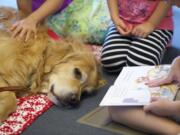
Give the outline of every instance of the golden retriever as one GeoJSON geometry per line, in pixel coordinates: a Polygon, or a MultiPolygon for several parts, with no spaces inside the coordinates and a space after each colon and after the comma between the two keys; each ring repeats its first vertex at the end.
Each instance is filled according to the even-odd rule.
{"type": "Polygon", "coordinates": [[[4,30],[0,30],[0,90],[2,91],[5,87],[10,91],[0,92],[0,121],[5,120],[9,114],[13,112],[16,108],[16,96],[23,96],[24,94],[33,93],[35,94],[41,92],[46,93],[51,100],[57,105],[61,103],[65,105],[72,105],[76,104],[80,101],[81,95],[84,91],[90,93],[96,90],[104,84],[104,80],[101,79],[98,65],[96,60],[92,53],[80,42],[73,40],[68,39],[68,40],[52,42],[49,39],[45,29],[40,30],[36,39],[31,39],[26,42],[19,41],[15,39],[11,38],[9,32],[3,29],[4,30]],[[10,89],[14,88],[15,92],[10,89]]]}

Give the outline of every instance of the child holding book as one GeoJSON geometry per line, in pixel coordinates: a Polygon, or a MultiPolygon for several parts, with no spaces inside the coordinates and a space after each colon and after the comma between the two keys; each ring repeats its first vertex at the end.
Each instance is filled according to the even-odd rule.
{"type": "MultiPolygon", "coordinates": [[[[180,121],[180,101],[170,101],[166,99],[154,98],[153,97],[152,102],[152,103],[146,106],[145,105],[142,111],[142,107],[109,107],[109,112],[111,117],[113,121],[121,123],[126,125],[149,133],[158,134],[162,134],[177,135],[180,131],[180,125],[178,124],[180,121]],[[168,117],[172,117],[177,123],[167,118],[168,117]]],[[[172,63],[171,69],[168,75],[164,78],[163,78],[156,80],[152,80],[146,84],[152,87],[164,84],[170,83],[173,81],[177,81],[180,85],[180,56],[177,56],[172,63]]],[[[179,91],[178,94],[180,94],[179,91]]],[[[180,5],[180,0],[179,3],[180,5]]]]}
{"type": "Polygon", "coordinates": [[[156,0],[108,0],[108,4],[111,16],[111,18],[114,23],[113,25],[109,27],[103,46],[101,57],[101,61],[103,68],[109,72],[117,72],[121,71],[122,67],[127,66],[152,65],[158,65],[163,57],[166,47],[172,39],[173,31],[173,24],[171,8],[170,4],[167,4],[167,2],[156,0]]]}
{"type": "Polygon", "coordinates": [[[22,39],[25,39],[26,42],[30,37],[32,33],[35,37],[37,30],[37,25],[44,19],[48,16],[52,14],[60,11],[68,5],[72,0],[17,0],[18,8],[23,12],[28,15],[27,17],[21,20],[14,23],[10,29],[12,32],[12,36],[15,37],[22,39]]]}
{"type": "MultiPolygon", "coordinates": [[[[180,125],[177,123],[168,118],[169,117],[171,116],[180,117],[180,102],[178,101],[169,101],[164,99],[160,99],[154,98],[156,99],[152,99],[152,104],[149,105],[144,107],[143,111],[142,107],[109,107],[109,113],[113,121],[117,122],[142,131],[154,134],[166,134],[177,135],[180,131],[180,125]]],[[[162,80],[151,81],[147,84],[150,86],[156,86],[160,84],[173,82],[171,81],[176,80],[180,82],[179,77],[180,79],[180,57],[177,57],[172,64],[172,66],[171,70],[166,78],[162,80]]],[[[166,0],[167,4],[170,2],[168,1],[175,2],[175,3],[180,5],[180,1],[178,0],[171,0],[167,1],[166,0]]]]}

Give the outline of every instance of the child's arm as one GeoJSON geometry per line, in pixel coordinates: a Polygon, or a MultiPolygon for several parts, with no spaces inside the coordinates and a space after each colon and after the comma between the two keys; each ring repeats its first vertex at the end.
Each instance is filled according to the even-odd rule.
{"type": "Polygon", "coordinates": [[[46,17],[51,14],[57,11],[62,5],[64,1],[65,0],[46,0],[41,7],[31,14],[30,15],[29,17],[35,21],[35,23],[37,23],[41,21],[46,17]]]}
{"type": "Polygon", "coordinates": [[[17,22],[11,27],[11,29],[13,33],[12,37],[17,37],[23,39],[25,36],[25,41],[27,41],[30,37],[31,34],[34,34],[35,36],[37,29],[37,24],[44,19],[44,18],[53,13],[59,8],[63,4],[64,0],[46,0],[41,7],[34,12],[32,12],[29,16],[24,19],[17,22]]]}
{"type": "Polygon", "coordinates": [[[147,36],[154,30],[161,21],[167,14],[170,8],[171,8],[171,4],[164,1],[160,1],[155,10],[149,19],[145,22],[139,25],[138,25],[133,29],[132,34],[136,36],[145,38],[147,36]]]}
{"type": "Polygon", "coordinates": [[[113,21],[113,22],[118,19],[119,19],[119,13],[118,4],[118,0],[108,0],[108,5],[111,17],[111,18],[113,21]]]}
{"type": "Polygon", "coordinates": [[[31,13],[32,11],[32,0],[17,0],[17,5],[19,10],[21,11],[26,15],[31,13]]]}
{"type": "Polygon", "coordinates": [[[118,31],[123,35],[127,35],[131,32],[130,31],[123,21],[123,20],[120,19],[119,14],[118,4],[118,0],[108,0],[108,5],[112,21],[113,21],[118,31]]]}

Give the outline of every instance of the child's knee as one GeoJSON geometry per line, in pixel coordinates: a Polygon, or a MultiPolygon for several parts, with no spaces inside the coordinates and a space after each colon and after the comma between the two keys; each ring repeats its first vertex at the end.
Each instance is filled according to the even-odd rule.
{"type": "Polygon", "coordinates": [[[117,108],[115,107],[108,107],[108,110],[110,118],[114,121],[118,120],[117,119],[117,108]]]}
{"type": "Polygon", "coordinates": [[[101,58],[101,64],[104,70],[110,73],[119,73],[122,69],[122,68],[125,66],[120,64],[119,66],[117,63],[113,62],[113,60],[109,61],[103,59],[105,58],[101,58]]]}
{"type": "Polygon", "coordinates": [[[112,120],[116,122],[119,122],[122,116],[123,117],[124,117],[126,110],[125,112],[126,109],[122,107],[108,107],[108,109],[109,115],[112,120]]]}

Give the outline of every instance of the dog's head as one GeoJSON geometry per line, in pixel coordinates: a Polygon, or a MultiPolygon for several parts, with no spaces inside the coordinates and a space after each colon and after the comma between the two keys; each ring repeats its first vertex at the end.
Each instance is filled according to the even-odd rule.
{"type": "Polygon", "coordinates": [[[47,62],[45,69],[46,73],[51,73],[48,75],[49,81],[49,86],[48,87],[49,91],[48,96],[55,104],[59,104],[61,103],[65,105],[74,105],[78,103],[79,103],[82,93],[87,92],[87,93],[91,93],[97,90],[100,86],[104,85],[105,81],[101,79],[100,71],[99,70],[99,66],[100,66],[95,58],[91,52],[83,45],[79,42],[69,41],[66,40],[65,42],[60,42],[59,45],[53,46],[52,45],[54,51],[50,50],[49,50],[51,54],[49,57],[53,57],[55,58],[50,58],[47,62]]]}

